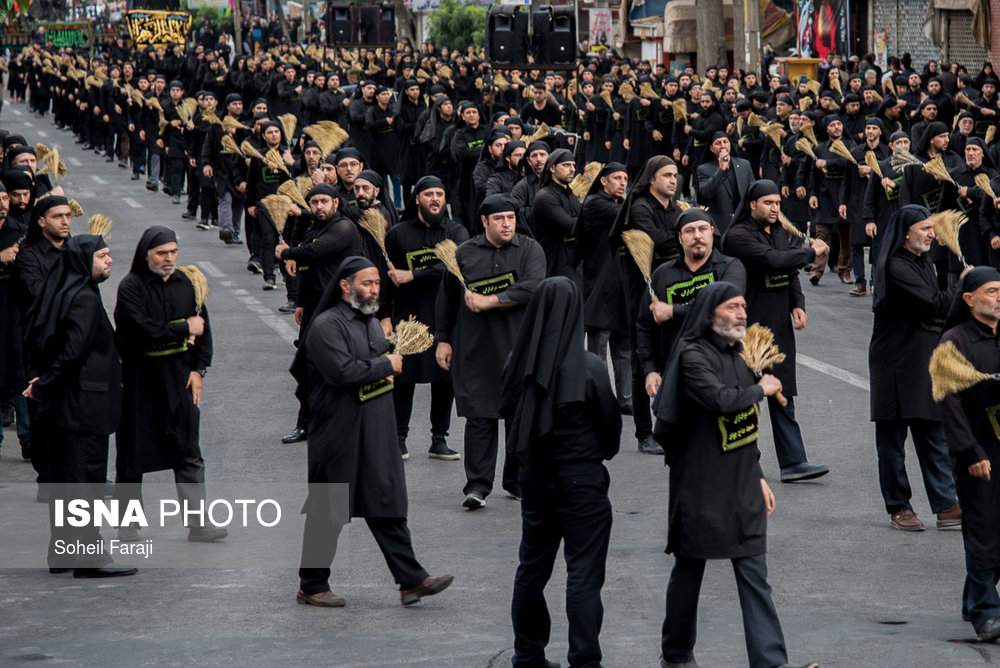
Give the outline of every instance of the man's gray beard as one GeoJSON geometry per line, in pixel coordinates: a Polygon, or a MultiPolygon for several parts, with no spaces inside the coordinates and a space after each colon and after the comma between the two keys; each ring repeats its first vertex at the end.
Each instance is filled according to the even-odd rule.
{"type": "Polygon", "coordinates": [[[358,294],[352,286],[350,292],[349,298],[351,307],[365,315],[373,315],[378,312],[379,305],[377,300],[373,303],[363,304],[358,294]]]}
{"type": "Polygon", "coordinates": [[[744,320],[742,324],[742,329],[740,329],[740,325],[734,325],[726,327],[723,327],[713,322],[712,327],[713,331],[730,343],[734,343],[743,339],[746,334],[746,324],[744,320]]]}
{"type": "Polygon", "coordinates": [[[156,269],[151,269],[152,273],[162,278],[168,277],[172,275],[176,269],[175,267],[168,270],[156,269]]]}

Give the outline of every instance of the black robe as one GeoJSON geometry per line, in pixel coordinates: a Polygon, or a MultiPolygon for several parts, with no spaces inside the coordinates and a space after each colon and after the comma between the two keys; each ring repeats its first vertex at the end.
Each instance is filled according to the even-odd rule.
{"type": "MultiPolygon", "coordinates": [[[[312,408],[308,430],[307,454],[309,483],[339,483],[349,485],[349,517],[406,517],[408,509],[405,476],[398,448],[393,403],[391,395],[392,383],[385,380],[392,375],[391,361],[385,355],[391,347],[375,317],[362,315],[341,300],[334,306],[316,315],[304,341],[309,377],[309,404],[312,408]]],[[[339,523],[347,522],[342,507],[333,519],[339,523]]],[[[308,505],[315,500],[311,491],[308,505]]]]}
{"type": "Polygon", "coordinates": [[[435,341],[452,344],[452,377],[458,414],[464,417],[500,418],[501,370],[514,342],[520,322],[524,304],[528,303],[538,283],[545,278],[545,256],[537,242],[517,233],[510,243],[500,248],[494,247],[481,233],[459,246],[456,255],[461,272],[469,289],[480,294],[497,294],[502,304],[512,303],[518,306],[496,308],[476,313],[465,307],[462,284],[451,274],[445,275],[435,304],[436,322],[435,341]]]}
{"type": "Polygon", "coordinates": [[[787,398],[797,395],[795,359],[795,339],[791,313],[796,308],[806,308],[797,271],[815,260],[815,251],[811,248],[791,249],[788,235],[780,225],[771,226],[770,233],[765,232],[762,226],[750,217],[735,221],[724,238],[723,252],[742,261],[747,273],[746,295],[748,322],[761,324],[771,329],[775,336],[775,342],[781,352],[785,353],[786,359],[771,371],[782,383],[782,392],[787,398]]]}
{"type": "Polygon", "coordinates": [[[196,338],[193,347],[187,341],[189,330],[185,319],[197,315],[192,282],[182,273],[176,270],[166,281],[146,270],[127,274],[119,284],[115,316],[123,363],[124,397],[122,419],[116,438],[118,454],[117,469],[120,475],[131,477],[143,473],[177,468],[184,458],[201,456],[199,441],[199,411],[187,386],[191,372],[209,368],[212,358],[212,334],[207,311],[203,305],[200,315],[205,319],[204,333],[196,338]]]}
{"type": "MultiPolygon", "coordinates": [[[[445,270],[443,265],[434,253],[434,246],[447,238],[459,245],[470,239],[465,227],[447,218],[429,226],[416,217],[401,222],[389,230],[386,237],[386,249],[390,260],[397,269],[412,271],[414,280],[395,288],[392,301],[392,320],[394,324],[413,315],[419,321],[427,325],[431,332],[435,331],[435,304],[445,270]]],[[[435,359],[434,346],[420,355],[408,356],[402,372],[398,378],[400,382],[410,383],[450,382],[450,375],[438,366],[435,359]]]]}
{"type": "Polygon", "coordinates": [[[622,298],[623,290],[622,277],[609,245],[609,234],[622,204],[622,200],[615,200],[602,189],[588,196],[584,201],[573,234],[576,239],[575,251],[580,263],[580,271],[582,275],[584,304],[584,322],[587,329],[608,330],[624,336],[629,335],[626,305],[622,298]]]}
{"type": "MultiPolygon", "coordinates": [[[[1000,488],[994,475],[990,481],[973,478],[968,471],[969,466],[983,460],[989,460],[992,471],[1000,471],[1000,416],[996,413],[1000,402],[1000,382],[986,381],[959,393],[946,396],[942,404],[943,422],[949,448],[959,501],[963,511],[962,530],[965,543],[971,554],[974,568],[978,570],[1000,570],[1000,488]]],[[[989,327],[967,316],[963,322],[944,332],[941,342],[953,342],[962,355],[979,371],[992,374],[1000,372],[1000,347],[996,336],[989,327]]]]}
{"type": "Polygon", "coordinates": [[[573,247],[575,240],[572,235],[576,220],[581,208],[580,200],[569,188],[556,183],[549,177],[536,193],[532,207],[532,228],[535,237],[545,253],[547,264],[547,276],[565,276],[582,286],[582,279],[578,269],[573,247]]]}
{"type": "MultiPolygon", "coordinates": [[[[15,300],[14,263],[0,263],[0,396],[6,397],[23,390],[26,386],[22,353],[23,337],[21,315],[15,300]]],[[[0,250],[4,250],[14,245],[23,233],[19,230],[6,224],[0,229],[0,250]]]]}

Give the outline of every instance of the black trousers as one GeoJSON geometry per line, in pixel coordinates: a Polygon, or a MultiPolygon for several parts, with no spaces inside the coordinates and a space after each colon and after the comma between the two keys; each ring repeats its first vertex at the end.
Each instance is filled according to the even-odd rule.
{"type": "Polygon", "coordinates": [[[36,481],[40,484],[49,482],[49,457],[48,428],[43,420],[37,419],[39,403],[33,400],[28,400],[29,432],[32,446],[31,457],[32,465],[37,474],[36,481]]]}
{"type": "Polygon", "coordinates": [[[165,186],[171,190],[173,195],[179,196],[183,186],[185,163],[184,157],[168,157],[166,159],[166,168],[164,178],[165,186]]]}
{"type": "MultiPolygon", "coordinates": [[[[449,431],[454,393],[451,381],[430,383],[431,391],[431,404],[430,415],[432,436],[447,436],[449,431]]],[[[416,384],[412,383],[402,383],[397,381],[394,385],[392,393],[395,411],[398,437],[402,439],[407,438],[412,412],[413,400],[416,384]]]]}
{"type": "MultiPolygon", "coordinates": [[[[498,450],[499,419],[470,417],[466,419],[465,434],[465,450],[464,463],[467,480],[463,490],[463,494],[479,493],[485,498],[492,491],[498,450]]],[[[502,475],[502,488],[515,492],[518,488],[518,464],[513,457],[505,457],[502,475]]],[[[505,420],[505,443],[509,430],[509,425],[505,420]]]]}
{"type": "Polygon", "coordinates": [[[632,393],[633,421],[635,428],[635,434],[637,441],[652,435],[651,402],[645,388],[645,376],[637,356],[633,350],[632,363],[632,393]]]}
{"type": "Polygon", "coordinates": [[[275,264],[276,260],[274,254],[277,243],[277,231],[268,216],[258,215],[256,219],[257,234],[254,245],[255,257],[261,262],[264,279],[275,279],[275,264]]]}
{"type": "Polygon", "coordinates": [[[564,463],[545,473],[521,470],[519,479],[522,493],[522,536],[512,598],[511,611],[515,639],[512,663],[515,668],[544,665],[545,648],[549,640],[551,621],[544,594],[561,542],[567,567],[566,598],[570,667],[597,666],[602,658],[599,637],[603,619],[601,592],[605,577],[605,566],[612,524],[612,508],[608,497],[609,475],[601,461],[564,463]]]}
{"type": "MultiPolygon", "coordinates": [[[[307,513],[303,537],[303,559],[299,570],[300,588],[305,594],[312,595],[330,590],[329,580],[332,570],[328,567],[317,567],[319,563],[332,564],[336,553],[337,543],[342,526],[331,521],[327,504],[317,504],[316,509],[307,513]]],[[[414,588],[429,576],[414,555],[406,518],[364,518],[396,582],[402,590],[414,588]]]]}
{"type": "Polygon", "coordinates": [[[54,483],[49,488],[50,537],[48,559],[49,567],[74,568],[94,568],[104,566],[112,561],[108,554],[56,554],[56,541],[61,541],[67,545],[96,545],[102,541],[99,529],[89,524],[83,527],[55,526],[55,506],[58,499],[65,505],[70,499],[102,499],[105,491],[109,452],[109,436],[71,431],[51,425],[47,428],[50,450],[47,475],[49,482],[54,483]]]}
{"type": "MultiPolygon", "coordinates": [[[[771,596],[771,589],[766,579],[767,574],[766,557],[762,555],[731,559],[736,578],[750,668],[773,668],[787,663],[787,654],[781,626],[771,596]]],[[[663,625],[661,643],[663,657],[667,662],[680,663],[693,661],[697,627],[697,610],[700,590],[706,560],[677,557],[671,574],[666,595],[666,613],[663,625]]]]}
{"type": "MultiPolygon", "coordinates": [[[[186,457],[174,471],[175,482],[179,500],[193,508],[206,499],[205,478],[205,470],[203,457],[186,457]]],[[[141,483],[143,479],[143,475],[128,476],[119,474],[116,478],[116,497],[122,500],[138,499],[142,503],[141,483]]]]}

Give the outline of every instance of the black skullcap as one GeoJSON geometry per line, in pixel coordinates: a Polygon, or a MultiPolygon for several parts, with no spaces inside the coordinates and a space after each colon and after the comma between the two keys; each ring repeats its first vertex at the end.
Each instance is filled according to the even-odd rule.
{"type": "Polygon", "coordinates": [[[845,104],[850,103],[860,103],[861,100],[859,95],[855,93],[847,93],[843,99],[845,104]]]}
{"type": "Polygon", "coordinates": [[[69,206],[68,199],[62,196],[50,195],[38,201],[32,210],[31,217],[31,221],[36,221],[41,217],[50,209],[57,206],[69,206]]]}
{"type": "Polygon", "coordinates": [[[317,195],[326,195],[334,199],[339,199],[339,195],[336,189],[328,183],[321,183],[312,187],[308,192],[305,198],[307,202],[313,197],[317,195]]]}
{"type": "Polygon", "coordinates": [[[353,147],[343,147],[336,152],[336,163],[338,163],[342,160],[349,158],[353,158],[361,162],[364,162],[362,155],[358,149],[353,147]]]}
{"type": "Polygon", "coordinates": [[[627,172],[626,166],[618,162],[609,162],[603,167],[598,175],[598,178],[606,177],[614,173],[621,172],[627,172]]]}
{"type": "Polygon", "coordinates": [[[880,119],[874,116],[868,118],[865,123],[866,127],[869,126],[875,126],[879,128],[884,134],[885,130],[884,126],[880,119]]]}
{"type": "Polygon", "coordinates": [[[270,116],[265,112],[257,112],[253,114],[252,120],[255,122],[261,120],[269,120],[270,116]]]}
{"type": "Polygon", "coordinates": [[[900,139],[909,139],[909,135],[905,132],[901,131],[895,131],[890,137],[890,142],[894,142],[900,139]]]}
{"type": "Polygon", "coordinates": [[[790,95],[779,95],[776,101],[784,103],[790,106],[794,106],[794,103],[790,95]]]}
{"type": "Polygon", "coordinates": [[[413,194],[417,194],[426,190],[433,188],[439,188],[443,190],[446,190],[445,184],[439,177],[431,175],[427,175],[418,180],[413,189],[413,194]]]}
{"type": "Polygon", "coordinates": [[[547,153],[551,152],[550,146],[545,142],[540,140],[536,140],[531,143],[527,148],[527,152],[529,155],[534,152],[539,150],[544,151],[547,153]]]}
{"type": "Polygon", "coordinates": [[[405,90],[412,87],[418,87],[419,83],[414,79],[408,79],[404,81],[403,89],[405,90]]]}
{"type": "Polygon", "coordinates": [[[31,176],[26,171],[15,169],[10,169],[4,171],[0,177],[8,191],[19,190],[33,190],[33,182],[31,176]]]}
{"type": "Polygon", "coordinates": [[[509,157],[516,149],[521,148],[527,148],[524,142],[520,140],[514,140],[509,142],[505,145],[504,150],[503,157],[509,157]]]}
{"type": "Polygon", "coordinates": [[[174,80],[170,82],[169,87],[170,89],[177,88],[183,89],[185,87],[184,86],[182,82],[178,80],[174,80]]]}
{"type": "Polygon", "coordinates": [[[310,148],[314,148],[322,152],[320,145],[316,142],[311,140],[306,142],[303,146],[303,152],[310,148]]]}
{"type": "Polygon", "coordinates": [[[950,134],[950,131],[945,123],[938,121],[934,121],[928,125],[924,136],[928,139],[944,134],[950,134]]]}
{"type": "Polygon", "coordinates": [[[976,136],[969,136],[966,141],[966,147],[971,146],[977,146],[985,152],[986,148],[985,142],[980,138],[976,136]]]}
{"type": "Polygon", "coordinates": [[[6,154],[7,160],[8,162],[12,162],[13,158],[19,155],[27,153],[33,155],[37,155],[34,147],[21,145],[8,150],[6,154]]]}
{"type": "Polygon", "coordinates": [[[231,93],[226,96],[225,100],[225,104],[228,105],[234,102],[242,102],[242,99],[240,95],[235,93],[231,93]]]}
{"type": "Polygon", "coordinates": [[[336,284],[341,280],[345,280],[362,270],[376,267],[373,263],[365,257],[359,256],[349,256],[343,260],[337,268],[333,283],[336,284]]]}
{"type": "Polygon", "coordinates": [[[206,90],[205,91],[201,91],[197,97],[212,97],[218,100],[218,96],[215,92],[206,90]]]}
{"type": "Polygon", "coordinates": [[[714,226],[714,220],[708,212],[701,208],[692,206],[680,214],[677,219],[675,224],[675,228],[678,235],[681,233],[682,228],[688,224],[702,221],[710,223],[714,226]]]}
{"type": "Polygon", "coordinates": [[[363,180],[369,182],[375,187],[381,189],[383,186],[383,178],[375,171],[370,169],[366,169],[361,171],[356,180],[363,180]]]}
{"type": "Polygon", "coordinates": [[[478,213],[481,216],[488,216],[496,213],[512,211],[516,211],[517,207],[514,201],[509,195],[500,193],[490,195],[485,198],[480,206],[478,213]]]}
{"type": "Polygon", "coordinates": [[[3,141],[3,147],[5,150],[12,146],[17,145],[27,145],[27,141],[22,135],[18,134],[8,134],[3,141]]]}
{"type": "Polygon", "coordinates": [[[839,115],[835,114],[828,114],[825,118],[825,126],[829,126],[831,123],[836,122],[843,124],[843,120],[839,115]]]}
{"type": "Polygon", "coordinates": [[[444,94],[445,92],[444,87],[438,84],[433,84],[435,85],[430,86],[428,90],[428,94],[434,96],[432,95],[444,94]]]}
{"type": "Polygon", "coordinates": [[[737,112],[747,111],[751,109],[751,105],[750,101],[745,98],[741,98],[735,101],[734,107],[737,112]]]}
{"type": "Polygon", "coordinates": [[[279,129],[279,131],[283,131],[281,124],[273,120],[269,120],[261,125],[261,134],[263,135],[265,131],[266,131],[272,127],[279,129]]]}
{"type": "Polygon", "coordinates": [[[942,329],[945,331],[958,325],[971,315],[970,308],[965,302],[962,296],[965,293],[971,293],[987,283],[1000,281],[1000,271],[990,266],[978,266],[969,270],[961,279],[954,295],[942,329]]]}
{"type": "Polygon", "coordinates": [[[780,194],[780,190],[776,184],[771,180],[767,179],[760,179],[753,183],[750,187],[747,195],[748,201],[755,201],[763,197],[773,195],[780,194]]]}

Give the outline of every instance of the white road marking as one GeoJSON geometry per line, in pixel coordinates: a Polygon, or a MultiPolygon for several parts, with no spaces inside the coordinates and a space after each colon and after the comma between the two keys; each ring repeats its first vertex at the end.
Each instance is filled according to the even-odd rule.
{"type": "Polygon", "coordinates": [[[107,181],[101,177],[97,175],[93,174],[91,174],[91,179],[92,179],[97,183],[101,185],[103,185],[107,184],[107,181]]]}
{"type": "Polygon", "coordinates": [[[83,165],[82,161],[75,157],[68,157],[68,162],[73,166],[74,166],[78,167],[83,165]]]}
{"type": "MultiPolygon", "coordinates": [[[[249,295],[249,291],[245,289],[239,288],[241,289],[235,289],[231,292],[236,295],[249,295]]],[[[229,283],[231,286],[233,282],[230,281],[229,283]]],[[[225,285],[225,283],[222,284],[225,285]]]]}
{"type": "Polygon", "coordinates": [[[797,361],[800,365],[829,376],[845,383],[866,391],[871,391],[867,379],[832,365],[809,356],[797,353],[796,357],[797,361]]]}
{"type": "Polygon", "coordinates": [[[39,131],[35,133],[40,137],[42,137],[44,138],[48,136],[48,132],[44,131],[39,130],[39,131]]]}
{"type": "Polygon", "coordinates": [[[129,197],[125,197],[121,199],[125,203],[130,207],[136,209],[143,208],[142,204],[138,203],[135,199],[129,197]]]}
{"type": "Polygon", "coordinates": [[[257,305],[261,304],[260,300],[252,296],[239,296],[237,297],[240,302],[248,306],[253,305],[257,305]]]}
{"type": "Polygon", "coordinates": [[[226,280],[228,281],[219,281],[221,282],[219,284],[223,287],[232,288],[235,284],[235,282],[230,280],[226,280]]]}
{"type": "Polygon", "coordinates": [[[16,109],[11,109],[12,113],[17,116],[21,116],[22,114],[22,112],[20,110],[16,109]]]}
{"type": "Polygon", "coordinates": [[[213,278],[222,278],[226,274],[213,263],[209,261],[203,261],[198,263],[207,275],[213,278]]]}
{"type": "Polygon", "coordinates": [[[257,305],[247,305],[248,310],[259,316],[269,316],[273,314],[272,309],[262,304],[257,305]]]}
{"type": "Polygon", "coordinates": [[[298,333],[291,321],[286,317],[273,314],[269,315],[259,315],[260,319],[271,328],[283,339],[290,344],[294,344],[294,342],[298,337],[298,333]]]}

